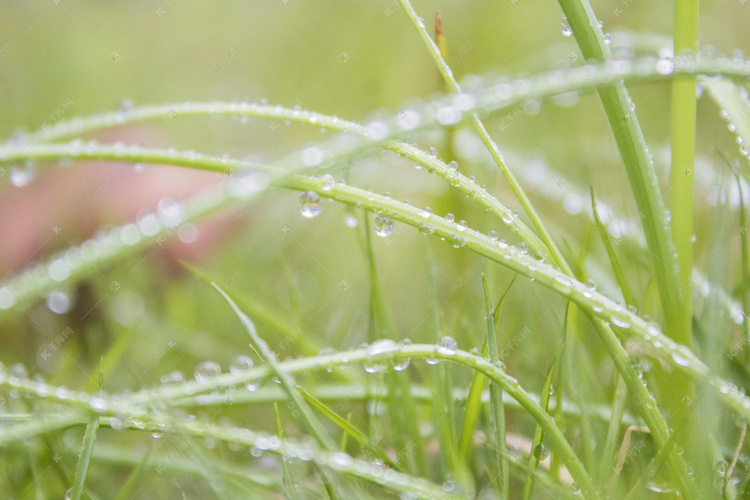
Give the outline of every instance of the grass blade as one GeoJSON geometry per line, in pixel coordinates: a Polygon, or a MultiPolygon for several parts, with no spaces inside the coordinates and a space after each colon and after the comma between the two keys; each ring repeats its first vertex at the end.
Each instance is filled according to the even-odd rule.
{"type": "Polygon", "coordinates": [[[80,500],[84,487],[85,478],[89,465],[94,447],[97,432],[99,424],[99,416],[94,416],[87,425],[83,440],[79,459],[76,466],[74,483],[70,495],[70,500],[80,500]]]}
{"type": "MultiPolygon", "coordinates": [[[[529,470],[535,472],[537,471],[540,461],[544,458],[547,453],[543,443],[544,435],[544,431],[542,427],[537,424],[532,445],[532,450],[529,459],[529,470]]],[[[548,371],[542,390],[541,395],[540,405],[546,412],[548,410],[553,377],[557,369],[561,351],[554,359],[548,371]]],[[[534,474],[528,474],[524,490],[524,500],[529,500],[533,491],[535,480],[534,474]]]]}
{"type": "MultiPolygon", "coordinates": [[[[496,450],[496,457],[500,486],[501,498],[505,499],[509,498],[509,482],[510,478],[507,454],[505,417],[502,392],[502,388],[498,384],[490,383],[490,400],[493,424],[493,434],[496,450]]],[[[483,274],[483,286],[485,298],[485,312],[486,316],[488,356],[490,363],[499,363],[499,357],[494,316],[487,282],[483,274]]]]}
{"type": "MultiPolygon", "coordinates": [[[[411,394],[410,383],[406,372],[389,372],[384,375],[390,396],[388,403],[389,414],[393,428],[394,440],[397,450],[397,456],[407,459],[412,456],[415,470],[423,477],[428,476],[428,470],[424,445],[419,430],[415,404],[411,394]]],[[[387,308],[383,291],[377,273],[375,257],[372,247],[371,233],[369,226],[369,214],[365,213],[364,217],[363,230],[360,234],[360,239],[367,262],[370,281],[371,318],[381,338],[397,341],[398,335],[387,308]]]]}
{"type": "Polygon", "coordinates": [[[304,398],[312,405],[320,411],[330,420],[344,431],[346,435],[353,437],[359,444],[383,463],[396,470],[400,470],[399,466],[391,460],[383,450],[373,445],[365,434],[350,423],[350,421],[341,417],[332,410],[321,401],[311,394],[300,387],[296,388],[304,398]]]}
{"type": "Polygon", "coordinates": [[[253,322],[239,307],[229,294],[214,282],[210,284],[220,293],[229,304],[250,336],[254,347],[263,361],[268,365],[273,374],[277,377],[293,405],[300,413],[303,420],[321,447],[328,450],[335,450],[335,445],[327,434],[321,423],[315,416],[306,402],[297,391],[294,379],[280,368],[274,354],[265,341],[259,335],[253,322]]]}

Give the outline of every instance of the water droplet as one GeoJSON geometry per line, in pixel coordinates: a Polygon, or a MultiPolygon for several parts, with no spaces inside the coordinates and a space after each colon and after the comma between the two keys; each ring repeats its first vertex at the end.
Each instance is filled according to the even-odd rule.
{"type": "Polygon", "coordinates": [[[524,255],[528,253],[528,247],[526,243],[522,241],[518,243],[517,247],[520,254],[524,255]]]}
{"type": "Polygon", "coordinates": [[[392,360],[392,366],[395,371],[402,371],[406,370],[410,363],[411,358],[404,358],[406,359],[396,360],[397,359],[392,360]]]}
{"type": "Polygon", "coordinates": [[[47,296],[46,301],[47,306],[53,313],[61,315],[66,313],[70,310],[71,302],[69,296],[63,292],[59,291],[53,291],[47,296]]]}
{"type": "Polygon", "coordinates": [[[393,220],[386,216],[378,216],[375,221],[373,226],[377,235],[382,237],[386,237],[392,234],[394,230],[394,225],[393,220]]]}
{"type": "Polygon", "coordinates": [[[457,230],[462,232],[466,230],[468,226],[465,220],[462,220],[457,223],[457,230]]]}
{"type": "Polygon", "coordinates": [[[329,191],[334,187],[335,183],[335,181],[333,177],[329,174],[325,174],[322,178],[325,184],[322,186],[322,190],[325,191],[329,191]]]}
{"type": "Polygon", "coordinates": [[[27,161],[24,166],[15,166],[11,167],[10,180],[12,184],[18,187],[22,187],[27,185],[33,180],[35,173],[35,167],[33,162],[27,161]]]}
{"type": "Polygon", "coordinates": [[[502,214],[502,219],[506,224],[510,224],[513,222],[514,218],[513,214],[510,212],[506,212],[502,214]]]}
{"type": "Polygon", "coordinates": [[[488,239],[489,237],[490,241],[496,242],[498,239],[498,233],[494,231],[490,231],[488,234],[488,239]]]}
{"type": "Polygon", "coordinates": [[[561,24],[562,28],[562,32],[563,36],[570,37],[573,33],[573,32],[568,22],[566,17],[564,16],[561,24]]]}
{"type": "Polygon", "coordinates": [[[215,376],[221,374],[221,367],[218,363],[208,360],[210,361],[204,361],[198,364],[196,367],[194,375],[195,380],[199,382],[203,382],[209,380],[209,377],[215,376]]]}
{"type": "Polygon", "coordinates": [[[458,171],[459,166],[457,162],[454,160],[455,161],[450,161],[447,166],[454,171],[458,171]]]}
{"type": "MultiPolygon", "coordinates": [[[[420,233],[426,235],[430,235],[434,233],[434,229],[432,226],[423,223],[418,226],[418,229],[420,233]]],[[[1,305],[0,303],[0,308],[2,308],[1,305]]]]}
{"type": "Polygon", "coordinates": [[[440,353],[446,355],[454,355],[458,348],[457,342],[453,338],[449,336],[444,336],[441,340],[437,350],[440,353]]]}
{"type": "Polygon", "coordinates": [[[674,62],[670,59],[665,58],[661,58],[657,60],[655,68],[658,73],[663,75],[667,75],[671,74],[674,70],[674,62]]]}
{"type": "Polygon", "coordinates": [[[690,364],[689,360],[684,357],[680,354],[676,352],[672,354],[672,358],[675,363],[681,366],[688,367],[690,364]]]}
{"type": "Polygon", "coordinates": [[[549,455],[549,450],[545,447],[543,443],[539,443],[534,449],[534,455],[537,459],[541,461],[546,459],[549,455]]]}
{"type": "Polygon", "coordinates": [[[243,371],[253,368],[254,364],[253,360],[249,356],[243,355],[238,355],[231,364],[229,368],[230,373],[235,374],[240,373],[243,371]]]}
{"type": "Polygon", "coordinates": [[[449,222],[454,222],[455,218],[453,214],[451,213],[447,213],[445,217],[445,220],[449,222]]]}
{"type": "Polygon", "coordinates": [[[430,147],[425,151],[427,155],[433,158],[436,158],[438,154],[438,152],[436,148],[434,147],[430,147]]]}
{"type": "Polygon", "coordinates": [[[356,228],[358,225],[358,220],[354,217],[348,214],[345,218],[345,222],[346,226],[352,228],[356,228]]]}
{"type": "Polygon", "coordinates": [[[320,198],[315,192],[307,191],[300,196],[299,201],[299,207],[301,215],[307,218],[312,218],[318,215],[322,211],[322,207],[320,204],[320,198]]]}
{"type": "Polygon", "coordinates": [[[455,248],[460,248],[464,246],[465,246],[466,242],[461,236],[456,235],[452,235],[450,236],[449,237],[449,241],[453,246],[455,248]]]}
{"type": "Polygon", "coordinates": [[[374,360],[370,358],[386,353],[397,351],[401,348],[399,346],[395,341],[388,339],[381,339],[368,346],[366,350],[366,358],[364,366],[366,372],[371,374],[386,371],[387,365],[381,360],[374,360]]]}
{"type": "Polygon", "coordinates": [[[425,207],[420,213],[421,217],[425,218],[429,218],[432,214],[432,212],[431,208],[427,207],[425,207]]]}
{"type": "Polygon", "coordinates": [[[322,150],[317,146],[311,146],[304,149],[301,154],[301,160],[303,164],[308,167],[315,167],[319,165],[323,162],[325,156],[322,150]]]}
{"type": "Polygon", "coordinates": [[[175,384],[180,384],[185,382],[185,378],[182,372],[176,370],[162,376],[160,380],[162,384],[166,385],[175,384]]]}

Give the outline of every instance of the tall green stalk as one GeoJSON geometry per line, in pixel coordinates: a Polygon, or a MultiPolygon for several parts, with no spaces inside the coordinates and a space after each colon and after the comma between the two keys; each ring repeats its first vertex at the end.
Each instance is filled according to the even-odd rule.
{"type": "MultiPolygon", "coordinates": [[[[683,294],[675,248],[669,229],[669,222],[658,181],[638,119],[633,111],[634,106],[623,81],[600,86],[598,92],[626,169],[645,235],[656,277],[668,335],[676,341],[686,345],[690,344],[690,322],[686,323],[680,313],[680,304],[683,294]]],[[[611,58],[611,52],[588,0],[558,0],[585,60],[593,62],[603,62],[611,58]]]]}

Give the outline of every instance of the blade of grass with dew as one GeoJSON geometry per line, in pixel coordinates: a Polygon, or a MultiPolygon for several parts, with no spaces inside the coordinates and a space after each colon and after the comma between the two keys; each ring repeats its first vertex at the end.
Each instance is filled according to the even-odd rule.
{"type": "MultiPolygon", "coordinates": [[[[622,81],[598,88],[598,93],[621,155],[641,219],[648,247],[650,249],[666,324],[667,335],[677,342],[689,347],[691,342],[691,320],[680,313],[685,311],[679,306],[686,298],[682,292],[676,249],[669,230],[669,223],[659,185],[639,122],[631,107],[633,103],[622,81]]],[[[611,56],[611,52],[588,0],[558,0],[580,49],[586,61],[606,62],[611,56]]],[[[672,379],[675,389],[670,404],[677,409],[683,396],[688,395],[692,392],[689,378],[672,379]]]]}
{"type": "MultiPolygon", "coordinates": [[[[540,461],[545,458],[548,453],[543,443],[544,437],[544,430],[537,424],[535,431],[531,451],[529,458],[529,471],[537,472],[540,461]]],[[[548,371],[542,390],[541,395],[540,406],[546,411],[548,411],[553,378],[560,358],[561,351],[555,357],[548,371]]],[[[527,475],[524,491],[524,500],[530,500],[533,490],[535,482],[535,478],[533,474],[527,475]]]]}
{"type": "Polygon", "coordinates": [[[383,463],[396,470],[401,471],[401,469],[396,463],[392,461],[382,449],[372,444],[367,436],[348,421],[337,414],[321,401],[305,390],[300,387],[296,387],[300,394],[312,405],[316,408],[335,424],[344,431],[344,434],[352,437],[364,448],[383,463]]]}
{"type": "Polygon", "coordinates": [[[212,286],[220,293],[232,308],[250,337],[255,348],[269,368],[278,379],[295,408],[299,411],[303,421],[313,434],[317,442],[322,448],[330,450],[335,449],[335,445],[321,423],[315,416],[307,404],[297,391],[294,379],[288,374],[280,369],[273,353],[266,342],[259,336],[253,322],[238,306],[231,295],[214,282],[210,282],[212,286]]]}
{"type": "MultiPolygon", "coordinates": [[[[385,380],[390,394],[388,405],[389,414],[393,428],[393,436],[397,451],[397,456],[412,457],[414,464],[414,468],[420,476],[427,477],[429,473],[423,441],[420,437],[418,421],[415,402],[411,396],[410,383],[407,372],[394,372],[388,371],[385,375],[385,380]]],[[[363,212],[363,219],[362,230],[359,234],[360,241],[367,264],[370,287],[371,315],[381,339],[386,339],[395,342],[399,340],[396,328],[392,321],[385,301],[385,297],[378,277],[371,236],[369,216],[367,212],[363,212]]]]}
{"type": "MultiPolygon", "coordinates": [[[[461,461],[465,463],[467,461],[472,448],[473,438],[473,434],[480,416],[482,401],[486,379],[484,375],[478,372],[475,372],[472,379],[466,401],[466,408],[464,415],[460,432],[459,447],[459,454],[461,461]]],[[[493,320],[494,328],[497,329],[498,324],[503,303],[518,275],[514,275],[504,293],[496,305],[493,311],[493,320]]],[[[487,338],[485,338],[481,351],[483,357],[487,356],[488,347],[487,342],[487,338]]]]}
{"type": "Polygon", "coordinates": [[[750,182],[750,117],[746,111],[750,105],[746,88],[727,80],[705,77],[701,77],[700,82],[708,90],[708,94],[720,109],[720,116],[726,120],[730,131],[734,133],[740,154],[747,161],[743,161],[740,171],[742,176],[746,181],[750,182]]]}
{"type": "MultiPolygon", "coordinates": [[[[492,412],[493,430],[496,452],[495,456],[497,464],[501,498],[509,499],[509,480],[510,480],[506,439],[505,411],[503,403],[502,388],[498,385],[490,382],[490,403],[492,412]]],[[[503,363],[499,360],[499,356],[493,310],[488,285],[483,273],[482,277],[485,300],[485,309],[487,334],[488,360],[492,363],[503,363]]]]}
{"type": "MultiPolygon", "coordinates": [[[[336,449],[335,444],[326,431],[323,425],[316,417],[309,406],[296,390],[296,383],[291,376],[280,369],[274,354],[266,343],[258,334],[255,326],[251,319],[242,311],[233,299],[231,295],[214,282],[210,283],[221,294],[231,307],[248,333],[256,350],[261,358],[269,367],[284,388],[291,402],[300,414],[306,425],[321,448],[330,451],[336,449]]],[[[321,471],[320,477],[330,498],[334,499],[338,497],[334,491],[334,487],[327,475],[321,471]]]]}
{"type": "MultiPolygon", "coordinates": [[[[559,268],[564,268],[564,263],[560,258],[560,252],[537,213],[523,189],[505,163],[497,145],[491,138],[484,125],[477,114],[471,113],[471,123],[488,151],[506,179],[514,194],[536,229],[555,263],[559,268]]],[[[427,31],[425,25],[408,0],[400,0],[401,7],[412,22],[435,64],[440,72],[446,85],[452,92],[460,94],[462,91],[451,70],[427,31]]]]}
{"type": "MultiPolygon", "coordinates": [[[[743,326],[743,338],[740,345],[745,346],[750,345],[750,321],[748,314],[750,311],[750,297],[748,294],[748,287],[750,284],[750,251],[748,250],[747,233],[748,227],[746,218],[742,181],[739,173],[730,160],[721,151],[717,151],[719,155],[734,175],[737,188],[739,204],[739,229],[741,268],[741,276],[740,285],[738,291],[742,305],[743,315],[742,328],[743,326]]],[[[745,353],[744,357],[746,362],[750,359],[750,354],[745,353]]]]}
{"type": "MultiPolygon", "coordinates": [[[[619,374],[615,374],[616,379],[615,384],[614,402],[605,444],[605,448],[601,462],[599,482],[603,484],[606,479],[606,475],[613,467],[617,459],[616,445],[625,409],[625,403],[627,395],[627,387],[624,380],[619,374]]],[[[594,191],[592,186],[591,191],[591,203],[594,220],[606,249],[610,262],[626,304],[635,305],[634,297],[627,282],[621,265],[612,245],[607,231],[599,216],[594,191]]]]}
{"type": "Polygon", "coordinates": [[[80,500],[82,494],[84,489],[84,484],[96,438],[96,434],[99,424],[99,420],[98,416],[93,416],[87,424],[82,444],[79,459],[76,466],[74,483],[70,495],[70,500],[80,500]]]}
{"type": "MultiPolygon", "coordinates": [[[[282,484],[285,497],[291,500],[297,500],[302,498],[299,483],[297,480],[297,476],[292,469],[290,457],[282,456],[282,484]]],[[[274,412],[277,431],[277,434],[280,439],[284,439],[283,427],[282,427],[280,414],[278,408],[278,403],[274,403],[274,412]]]]}
{"type": "Polygon", "coordinates": [[[607,431],[605,445],[600,464],[599,479],[599,483],[603,485],[608,479],[607,474],[613,469],[617,459],[617,439],[619,435],[619,431],[623,424],[623,417],[627,395],[627,387],[622,377],[616,376],[615,389],[612,408],[612,414],[607,431]]]}
{"type": "MultiPolygon", "coordinates": [[[[446,363],[442,363],[432,368],[437,373],[433,386],[433,408],[434,420],[440,447],[440,455],[446,476],[452,476],[464,489],[469,495],[473,495],[474,482],[465,462],[460,459],[455,426],[455,415],[453,399],[453,388],[451,366],[446,363]]],[[[439,344],[444,336],[445,326],[442,320],[438,295],[438,268],[430,247],[427,245],[426,257],[428,269],[429,328],[432,333],[434,343],[439,344]]]]}

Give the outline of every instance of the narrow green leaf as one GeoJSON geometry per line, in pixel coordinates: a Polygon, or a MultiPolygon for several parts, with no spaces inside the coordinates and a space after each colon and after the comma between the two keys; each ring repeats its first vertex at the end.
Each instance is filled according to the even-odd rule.
{"type": "Polygon", "coordinates": [[[285,390],[293,405],[300,413],[304,422],[311,431],[321,447],[330,450],[335,450],[335,445],[326,432],[320,421],[316,418],[307,404],[297,391],[294,379],[288,374],[279,368],[275,355],[264,340],[258,334],[254,323],[239,307],[229,294],[214,282],[210,283],[225,299],[229,304],[250,336],[254,347],[264,362],[268,365],[272,372],[278,379],[285,390]]]}
{"type": "Polygon", "coordinates": [[[392,461],[382,449],[372,445],[367,436],[348,421],[337,414],[322,402],[311,394],[300,387],[296,388],[302,396],[348,435],[352,437],[369,452],[375,456],[381,461],[396,470],[400,470],[400,467],[392,461]]]}
{"type": "MultiPolygon", "coordinates": [[[[501,498],[509,499],[509,482],[510,478],[507,452],[505,419],[502,389],[499,385],[490,382],[490,400],[493,424],[493,435],[495,443],[498,474],[500,484],[501,498]]],[[[487,281],[482,275],[485,300],[485,308],[487,332],[487,341],[489,361],[493,363],[500,362],[499,358],[493,311],[487,281]]]]}
{"type": "Polygon", "coordinates": [[[70,500],[79,500],[83,492],[85,479],[88,469],[96,438],[96,434],[99,424],[99,416],[93,416],[87,425],[83,440],[79,459],[76,466],[74,483],[70,495],[70,500]]]}
{"type": "MultiPolygon", "coordinates": [[[[533,439],[531,453],[529,457],[529,470],[536,472],[540,462],[548,452],[546,450],[543,443],[544,435],[544,430],[541,426],[537,425],[533,439]]],[[[558,353],[549,369],[542,389],[540,405],[546,412],[548,410],[553,377],[556,371],[560,353],[558,353]]],[[[527,478],[524,490],[524,500],[530,500],[535,482],[535,477],[531,473],[527,478]]]]}

